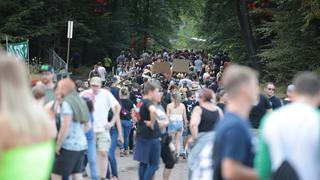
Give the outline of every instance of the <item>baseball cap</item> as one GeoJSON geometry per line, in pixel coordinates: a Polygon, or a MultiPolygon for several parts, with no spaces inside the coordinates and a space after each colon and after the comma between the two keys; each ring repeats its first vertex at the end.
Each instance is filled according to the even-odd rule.
{"type": "Polygon", "coordinates": [[[47,64],[43,65],[41,65],[39,70],[40,74],[42,72],[49,72],[54,73],[54,68],[51,66],[47,64]]]}
{"type": "Polygon", "coordinates": [[[116,76],[115,76],[111,78],[111,82],[114,83],[119,83],[119,78],[116,76]]]}
{"type": "Polygon", "coordinates": [[[101,78],[99,77],[93,77],[92,79],[91,77],[90,84],[91,85],[95,85],[101,87],[101,78]]]}

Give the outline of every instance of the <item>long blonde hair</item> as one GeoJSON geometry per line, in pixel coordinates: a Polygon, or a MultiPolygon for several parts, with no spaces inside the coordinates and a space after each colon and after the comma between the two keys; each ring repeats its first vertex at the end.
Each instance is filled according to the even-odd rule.
{"type": "Polygon", "coordinates": [[[50,127],[51,125],[49,116],[44,109],[44,108],[39,105],[33,97],[28,82],[28,76],[25,65],[19,60],[13,56],[9,56],[0,50],[0,112],[3,116],[5,121],[7,121],[11,131],[15,137],[38,139],[49,133],[54,127],[50,127]]]}
{"type": "Polygon", "coordinates": [[[181,102],[181,96],[180,92],[176,92],[171,95],[172,97],[172,99],[174,104],[174,108],[178,108],[181,102]]]}

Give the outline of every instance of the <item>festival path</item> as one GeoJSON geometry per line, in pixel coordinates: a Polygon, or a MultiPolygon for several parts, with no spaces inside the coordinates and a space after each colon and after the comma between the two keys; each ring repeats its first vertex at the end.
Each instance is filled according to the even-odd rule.
{"type": "MultiPolygon", "coordinates": [[[[117,153],[117,158],[119,173],[119,180],[139,180],[138,175],[138,162],[134,161],[131,155],[127,157],[119,157],[119,153],[117,153]]],[[[180,158],[179,162],[175,165],[175,167],[172,172],[170,179],[171,180],[187,180],[188,178],[188,170],[187,161],[181,158],[180,158]]],[[[157,172],[156,176],[156,180],[162,180],[162,174],[164,166],[165,165],[161,163],[160,168],[157,172]]],[[[89,180],[91,178],[85,178],[85,180],[89,180]]]]}

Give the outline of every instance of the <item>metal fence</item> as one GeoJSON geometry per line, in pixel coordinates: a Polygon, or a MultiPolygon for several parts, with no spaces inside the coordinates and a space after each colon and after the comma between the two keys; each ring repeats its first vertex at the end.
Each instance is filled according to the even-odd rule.
{"type": "Polygon", "coordinates": [[[49,59],[50,63],[54,69],[55,71],[56,76],[56,80],[59,81],[61,79],[70,75],[67,71],[66,73],[67,68],[67,64],[53,49],[49,51],[49,59]]]}

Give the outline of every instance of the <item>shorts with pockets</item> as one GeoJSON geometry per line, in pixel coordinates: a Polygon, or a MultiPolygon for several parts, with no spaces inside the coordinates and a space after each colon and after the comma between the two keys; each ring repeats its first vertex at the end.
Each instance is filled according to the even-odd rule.
{"type": "Polygon", "coordinates": [[[111,145],[111,141],[110,132],[108,131],[105,131],[101,132],[97,132],[96,135],[96,139],[97,149],[98,151],[107,152],[109,151],[111,145]]]}

